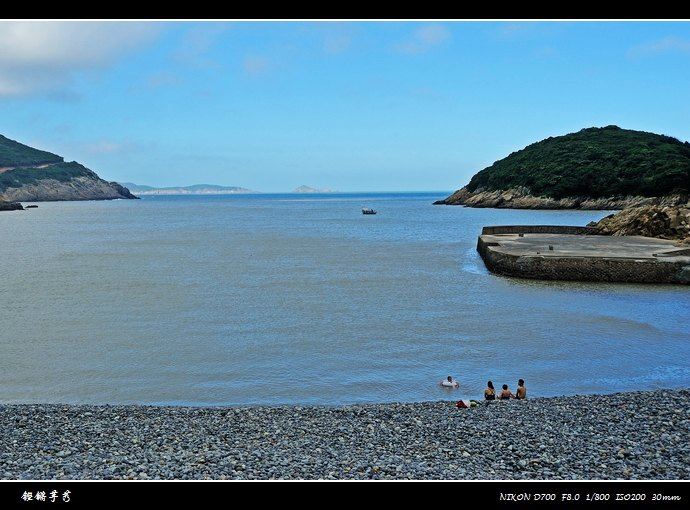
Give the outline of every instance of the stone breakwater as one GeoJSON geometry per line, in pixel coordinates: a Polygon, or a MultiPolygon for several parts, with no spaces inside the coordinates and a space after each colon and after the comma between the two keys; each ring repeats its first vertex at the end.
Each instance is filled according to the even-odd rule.
{"type": "Polygon", "coordinates": [[[444,199],[434,202],[435,205],[463,205],[467,207],[484,208],[539,209],[572,209],[595,210],[617,210],[629,207],[635,207],[655,205],[664,206],[687,206],[690,197],[682,194],[657,197],[628,196],[595,198],[589,197],[568,197],[558,199],[532,195],[528,188],[513,188],[505,190],[489,190],[479,189],[471,191],[464,187],[444,199]]]}
{"type": "Polygon", "coordinates": [[[690,479],[690,449],[686,448],[690,427],[690,390],[654,391],[482,403],[473,409],[457,409],[452,402],[400,403],[330,407],[275,407],[207,408],[134,406],[0,405],[0,476],[4,479],[309,479],[317,478],[400,479],[690,479]]]}
{"type": "Polygon", "coordinates": [[[477,249],[486,266],[491,272],[506,276],[544,280],[643,283],[661,283],[690,284],[690,249],[676,246],[675,241],[638,236],[624,236],[586,235],[597,230],[589,227],[541,226],[502,226],[485,227],[478,239],[477,249]]]}

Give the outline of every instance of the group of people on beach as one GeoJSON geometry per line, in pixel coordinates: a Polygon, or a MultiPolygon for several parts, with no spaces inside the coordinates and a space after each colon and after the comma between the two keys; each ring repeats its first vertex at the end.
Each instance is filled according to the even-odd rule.
{"type": "MultiPolygon", "coordinates": [[[[519,378],[517,389],[515,394],[512,393],[507,384],[503,384],[501,392],[497,395],[492,381],[487,381],[487,387],[484,391],[484,396],[485,400],[504,400],[515,399],[522,400],[526,399],[527,393],[524,380],[519,378]]],[[[458,388],[459,384],[452,376],[448,376],[445,380],[441,381],[440,385],[445,387],[454,388],[458,388]]]]}
{"type": "Polygon", "coordinates": [[[517,390],[515,394],[512,393],[507,384],[503,384],[501,392],[497,395],[492,381],[487,381],[487,387],[484,391],[484,396],[485,400],[504,400],[515,399],[522,400],[526,399],[527,392],[524,380],[519,378],[517,390]]]}

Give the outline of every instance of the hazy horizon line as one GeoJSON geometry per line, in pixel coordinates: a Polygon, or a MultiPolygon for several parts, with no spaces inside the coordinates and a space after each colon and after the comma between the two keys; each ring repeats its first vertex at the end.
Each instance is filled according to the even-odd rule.
{"type": "MultiPolygon", "coordinates": [[[[151,187],[155,190],[166,189],[187,188],[195,186],[217,186],[227,188],[240,188],[248,191],[234,194],[286,194],[332,194],[363,193],[407,193],[411,192],[424,193],[443,193],[452,192],[460,188],[434,189],[402,189],[398,190],[390,189],[347,190],[338,190],[334,189],[326,191],[319,188],[313,188],[318,191],[308,192],[296,192],[294,188],[290,190],[257,190],[238,185],[232,185],[209,183],[197,183],[182,185],[169,185],[161,186],[146,184],[135,183],[130,181],[115,181],[124,186],[130,185],[151,187]]],[[[300,185],[299,187],[309,185],[300,185]]]]}

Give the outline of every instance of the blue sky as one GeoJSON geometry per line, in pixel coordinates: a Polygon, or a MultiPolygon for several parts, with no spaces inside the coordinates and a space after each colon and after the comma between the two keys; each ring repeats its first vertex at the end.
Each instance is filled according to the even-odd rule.
{"type": "Polygon", "coordinates": [[[658,132],[690,141],[690,23],[684,22],[293,22],[83,22],[9,22],[0,23],[0,134],[84,163],[107,179],[162,186],[208,183],[242,186],[261,191],[287,191],[304,184],[346,191],[449,190],[462,186],[478,170],[532,142],[587,127],[609,125],[658,132]]]}

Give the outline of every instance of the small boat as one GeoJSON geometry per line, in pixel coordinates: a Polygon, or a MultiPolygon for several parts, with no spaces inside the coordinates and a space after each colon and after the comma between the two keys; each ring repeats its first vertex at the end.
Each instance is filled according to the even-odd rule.
{"type": "Polygon", "coordinates": [[[377,211],[373,209],[369,208],[362,208],[362,214],[367,215],[373,215],[377,214],[377,211]]]}

